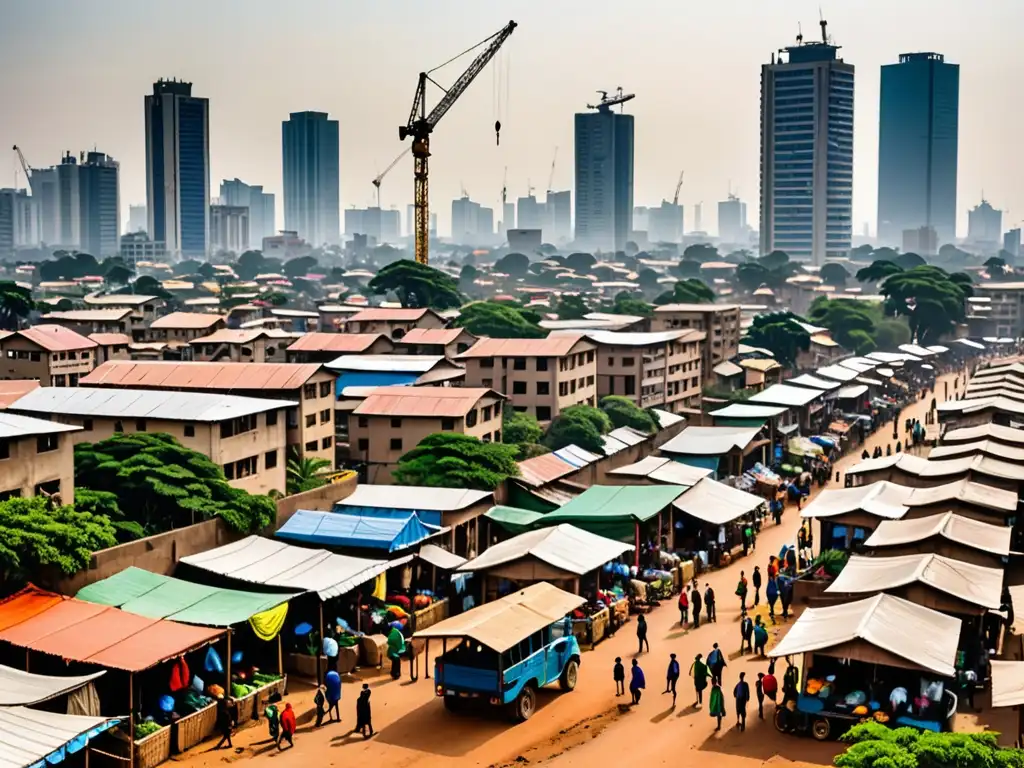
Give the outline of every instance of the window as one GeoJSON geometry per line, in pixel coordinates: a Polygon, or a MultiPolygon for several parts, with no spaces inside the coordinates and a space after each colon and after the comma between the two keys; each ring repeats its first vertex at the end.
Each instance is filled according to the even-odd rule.
{"type": "Polygon", "coordinates": [[[494,358],[480,358],[479,363],[481,368],[494,368],[494,358]]]}
{"type": "Polygon", "coordinates": [[[332,413],[331,409],[327,409],[320,411],[320,423],[322,424],[331,422],[332,417],[332,413]]]}
{"type": "Polygon", "coordinates": [[[358,426],[361,428],[367,428],[369,424],[368,418],[364,416],[358,416],[358,426]]]}
{"type": "Polygon", "coordinates": [[[312,440],[314,441],[309,441],[304,444],[304,452],[316,452],[318,444],[316,440],[312,440]]]}
{"type": "Polygon", "coordinates": [[[502,442],[501,441],[501,431],[497,429],[494,433],[494,441],[498,443],[502,442]]]}
{"type": "Polygon", "coordinates": [[[550,382],[543,381],[541,382],[537,382],[536,389],[536,395],[550,395],[550,382]]]}
{"type": "Polygon", "coordinates": [[[264,463],[266,469],[274,469],[277,465],[277,450],[265,452],[264,463]]]}
{"type": "Polygon", "coordinates": [[[586,383],[589,387],[590,386],[594,385],[595,381],[595,377],[592,375],[587,377],[586,378],[586,383]]]}
{"type": "Polygon", "coordinates": [[[608,360],[608,366],[612,367],[613,366],[615,365],[615,358],[613,357],[609,357],[608,360]]]}
{"type": "Polygon", "coordinates": [[[61,493],[61,483],[59,479],[56,479],[40,483],[35,486],[35,496],[44,495],[50,496],[61,493]]]}
{"type": "Polygon", "coordinates": [[[551,408],[548,406],[538,406],[536,409],[536,418],[540,421],[551,421],[551,408]]]}
{"type": "Polygon", "coordinates": [[[84,419],[82,423],[82,427],[84,431],[91,431],[93,428],[93,419],[84,419]]]}
{"type": "Polygon", "coordinates": [[[481,382],[482,386],[486,388],[492,388],[493,384],[493,379],[489,378],[483,378],[481,382]]]}
{"type": "Polygon", "coordinates": [[[147,424],[146,420],[136,420],[136,432],[146,432],[147,424]]]}
{"type": "Polygon", "coordinates": [[[321,398],[327,397],[331,396],[332,392],[332,387],[330,381],[324,381],[319,384],[319,393],[321,398]]]}
{"type": "Polygon", "coordinates": [[[8,440],[0,440],[0,460],[4,460],[10,458],[10,444],[8,440]]]}
{"type": "Polygon", "coordinates": [[[403,451],[403,442],[402,438],[391,438],[389,448],[393,451],[403,451]]]}
{"type": "Polygon", "coordinates": [[[513,359],[513,370],[526,370],[526,358],[518,357],[513,359]]]}
{"type": "Polygon", "coordinates": [[[271,410],[266,413],[266,427],[276,426],[278,422],[278,410],[271,410]]]}
{"type": "Polygon", "coordinates": [[[315,399],[317,396],[317,384],[306,384],[303,388],[303,399],[315,399]]]}
{"type": "Polygon", "coordinates": [[[115,433],[123,433],[124,429],[122,421],[119,420],[115,421],[114,430],[115,433]]]}
{"type": "Polygon", "coordinates": [[[220,438],[224,439],[256,429],[256,416],[252,414],[221,422],[220,426],[220,438]]]}
{"type": "Polygon", "coordinates": [[[474,409],[469,411],[466,415],[466,427],[472,427],[476,426],[478,418],[478,414],[476,409],[474,409]]]}
{"type": "Polygon", "coordinates": [[[4,501],[8,500],[12,498],[17,498],[21,497],[21,489],[20,488],[0,492],[0,501],[4,501]]]}
{"type": "Polygon", "coordinates": [[[482,417],[484,421],[489,421],[491,418],[492,410],[492,406],[485,406],[483,409],[483,413],[482,417]]]}
{"type": "Polygon", "coordinates": [[[12,350],[8,350],[6,354],[8,359],[16,359],[16,352],[12,350]]]}
{"type": "Polygon", "coordinates": [[[359,438],[358,443],[357,449],[361,452],[368,452],[369,446],[369,440],[366,438],[359,438]]]}
{"type": "Polygon", "coordinates": [[[625,389],[625,395],[631,396],[636,394],[636,380],[632,377],[624,377],[625,389]]]}
{"type": "Polygon", "coordinates": [[[316,425],[316,414],[310,414],[305,417],[305,427],[312,427],[316,425]]]}
{"type": "Polygon", "coordinates": [[[79,381],[80,375],[76,373],[68,374],[68,386],[77,386],[79,381]]]}
{"type": "Polygon", "coordinates": [[[185,424],[183,430],[185,437],[195,437],[195,426],[192,424],[185,424]]]}
{"type": "Polygon", "coordinates": [[[586,362],[591,363],[589,362],[593,362],[595,358],[595,354],[594,350],[589,350],[586,354],[586,362]]]}
{"type": "Polygon", "coordinates": [[[56,450],[58,446],[58,436],[55,434],[37,436],[37,453],[43,453],[56,450]]]}
{"type": "Polygon", "coordinates": [[[402,425],[402,421],[401,418],[392,418],[390,421],[391,427],[396,429],[400,429],[402,425]]]}
{"type": "Polygon", "coordinates": [[[77,359],[76,353],[72,351],[67,353],[67,359],[69,360],[73,360],[77,359]]]}
{"type": "Polygon", "coordinates": [[[223,469],[226,479],[230,480],[234,479],[235,473],[235,469],[234,464],[229,462],[223,466],[223,469]]]}
{"type": "Polygon", "coordinates": [[[487,433],[482,436],[481,441],[485,443],[489,443],[492,442],[492,437],[491,433],[487,433]]]}
{"type": "Polygon", "coordinates": [[[34,362],[39,362],[40,360],[40,353],[38,352],[30,352],[30,360],[34,362]]]}
{"type": "Polygon", "coordinates": [[[255,474],[258,469],[258,461],[257,456],[251,456],[235,462],[234,467],[234,477],[241,478],[255,474]]]}
{"type": "Polygon", "coordinates": [[[536,359],[536,369],[538,372],[547,371],[549,370],[549,359],[547,358],[540,357],[536,359]]]}
{"type": "MultiPolygon", "coordinates": [[[[527,392],[527,386],[525,381],[514,381],[512,384],[512,395],[525,395],[527,392]]],[[[486,421],[486,415],[485,418],[486,421]]]]}
{"type": "Polygon", "coordinates": [[[622,362],[625,367],[633,366],[635,363],[635,358],[629,357],[624,357],[622,362]]]}
{"type": "Polygon", "coordinates": [[[568,395],[568,386],[566,382],[559,382],[559,396],[564,397],[568,395]]]}
{"type": "Polygon", "coordinates": [[[455,419],[451,418],[442,418],[441,423],[441,427],[442,431],[454,431],[455,427],[455,419]]]}
{"type": "Polygon", "coordinates": [[[324,437],[321,442],[321,449],[324,450],[331,448],[333,443],[333,437],[324,437]]]}

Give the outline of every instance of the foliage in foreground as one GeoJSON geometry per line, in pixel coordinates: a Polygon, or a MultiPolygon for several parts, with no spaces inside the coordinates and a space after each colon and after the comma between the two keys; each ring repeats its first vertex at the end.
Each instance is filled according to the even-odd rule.
{"type": "Polygon", "coordinates": [[[324,475],[331,467],[331,462],[322,458],[296,458],[289,459],[286,466],[286,494],[291,495],[315,489],[326,485],[328,481],[324,475]]]}
{"type": "Polygon", "coordinates": [[[508,478],[520,475],[516,459],[519,450],[514,446],[501,443],[485,443],[474,437],[458,433],[434,433],[426,437],[415,447],[400,458],[394,473],[394,481],[400,485],[459,488],[492,491],[508,478]]]}
{"type": "Polygon", "coordinates": [[[456,279],[445,273],[428,266],[407,259],[403,259],[384,266],[370,281],[367,287],[376,295],[393,294],[401,303],[403,307],[415,308],[428,307],[438,310],[457,308],[462,304],[463,298],[456,279]]]}
{"type": "Polygon", "coordinates": [[[891,729],[879,723],[870,722],[854,726],[840,739],[851,744],[847,751],[835,757],[834,764],[840,768],[1024,768],[1024,750],[1000,747],[997,742],[998,734],[991,731],[976,733],[949,733],[921,732],[908,727],[891,729]]]}
{"type": "Polygon", "coordinates": [[[747,332],[745,342],[750,345],[770,350],[778,362],[784,367],[789,368],[793,366],[800,351],[807,351],[810,346],[810,334],[794,322],[802,319],[790,312],[778,312],[756,316],[747,332]]]}
{"type": "Polygon", "coordinates": [[[552,421],[544,438],[543,444],[552,450],[558,450],[573,444],[583,449],[602,456],[604,448],[603,436],[612,429],[612,423],[608,416],[600,409],[582,405],[577,405],[565,409],[552,421]]]}
{"type": "Polygon", "coordinates": [[[540,315],[534,311],[510,304],[492,301],[481,301],[464,306],[456,323],[478,337],[507,338],[545,338],[548,332],[539,326],[540,315]]]}
{"type": "Polygon", "coordinates": [[[630,427],[636,430],[650,434],[656,431],[658,426],[654,416],[649,412],[641,408],[627,397],[614,395],[604,397],[600,400],[599,407],[608,416],[613,428],[630,427]]]}

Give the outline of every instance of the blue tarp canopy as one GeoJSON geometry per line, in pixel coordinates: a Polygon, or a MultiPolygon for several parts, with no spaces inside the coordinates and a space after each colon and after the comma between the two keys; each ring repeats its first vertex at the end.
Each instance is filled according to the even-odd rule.
{"type": "Polygon", "coordinates": [[[338,377],[336,383],[336,395],[340,397],[346,387],[373,387],[411,385],[420,377],[421,373],[376,371],[344,371],[338,377]]]}
{"type": "Polygon", "coordinates": [[[320,546],[349,547],[384,550],[390,552],[410,547],[442,531],[441,528],[423,523],[417,514],[395,517],[367,516],[341,512],[328,512],[299,510],[275,533],[278,538],[309,543],[320,546]]]}

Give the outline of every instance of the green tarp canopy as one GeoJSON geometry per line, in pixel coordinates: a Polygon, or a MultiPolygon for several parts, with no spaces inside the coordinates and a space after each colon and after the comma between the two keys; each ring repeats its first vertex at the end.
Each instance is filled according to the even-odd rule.
{"type": "Polygon", "coordinates": [[[537,527],[539,523],[546,515],[531,510],[508,506],[498,505],[486,512],[485,517],[494,522],[510,533],[519,534],[537,527]]]}
{"type": "Polygon", "coordinates": [[[668,485],[652,486],[592,486],[575,499],[558,509],[542,516],[541,524],[547,526],[568,523],[595,534],[618,540],[633,540],[636,523],[651,520],[688,489],[682,486],[668,485]]]}
{"type": "Polygon", "coordinates": [[[168,619],[184,623],[216,627],[226,627],[248,621],[251,617],[287,602],[298,595],[251,592],[205,586],[150,572],[134,567],[130,567],[120,573],[85,587],[75,595],[79,600],[116,607],[133,614],[156,619],[168,619]]]}

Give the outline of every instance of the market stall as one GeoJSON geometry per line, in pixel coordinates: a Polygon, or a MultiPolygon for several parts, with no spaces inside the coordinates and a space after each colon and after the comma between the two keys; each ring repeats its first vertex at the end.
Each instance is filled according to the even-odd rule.
{"type": "Polygon", "coordinates": [[[876,557],[911,555],[924,551],[931,552],[956,560],[992,568],[1002,568],[1010,554],[1012,528],[984,523],[950,512],[940,515],[910,520],[889,520],[881,522],[864,543],[865,552],[876,557]]]}
{"type": "Polygon", "coordinates": [[[801,518],[818,520],[821,527],[820,551],[832,549],[845,551],[858,549],[864,541],[882,520],[896,520],[902,518],[908,511],[906,503],[914,490],[885,480],[867,485],[847,488],[822,490],[815,499],[800,510],[801,518]]]}
{"type": "MultiPolygon", "coordinates": [[[[124,718],[117,718],[64,714],[37,710],[22,706],[0,707],[0,765],[4,768],[39,768],[61,764],[68,758],[84,750],[88,751],[90,743],[96,737],[121,723],[124,718]]],[[[84,761],[88,766],[88,753],[84,761]]]]}
{"type": "Polygon", "coordinates": [[[743,546],[742,537],[743,521],[751,521],[764,509],[766,502],[764,498],[712,480],[706,477],[677,498],[671,506],[681,514],[675,522],[679,526],[675,533],[676,552],[692,553],[705,565],[718,567],[726,564],[738,548],[743,546]]]}

